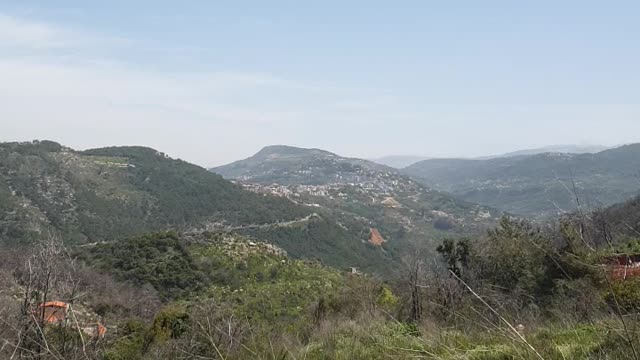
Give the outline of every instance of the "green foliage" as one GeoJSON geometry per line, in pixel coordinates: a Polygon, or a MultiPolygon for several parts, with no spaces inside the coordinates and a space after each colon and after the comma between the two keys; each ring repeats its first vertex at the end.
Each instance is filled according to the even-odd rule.
{"type": "Polygon", "coordinates": [[[151,234],[122,241],[95,245],[80,254],[83,259],[97,268],[110,273],[118,279],[131,282],[137,285],[150,284],[162,295],[166,298],[175,298],[200,289],[203,285],[204,277],[195,264],[191,255],[174,232],[151,234]]]}
{"type": "Polygon", "coordinates": [[[515,220],[505,217],[495,229],[489,231],[488,238],[478,248],[478,255],[473,259],[479,269],[480,276],[485,282],[511,293],[520,293],[526,297],[531,296],[535,298],[551,293],[553,286],[553,280],[560,270],[554,260],[557,255],[548,237],[542,233],[527,221],[521,220],[515,220]]]}
{"type": "Polygon", "coordinates": [[[377,298],[376,303],[381,306],[387,309],[393,309],[399,302],[399,298],[393,294],[391,290],[386,287],[382,287],[380,293],[377,298]]]}
{"type": "Polygon", "coordinates": [[[146,351],[153,341],[153,338],[148,329],[144,324],[137,321],[132,320],[123,325],[121,330],[123,335],[108,347],[104,355],[105,360],[134,360],[143,359],[146,351]]]}
{"type": "MultiPolygon", "coordinates": [[[[258,227],[256,225],[275,224],[305,218],[311,214],[308,208],[299,206],[284,198],[260,195],[249,192],[200,167],[167,156],[152,149],[140,147],[114,147],[77,152],[54,143],[42,142],[38,143],[0,143],[0,243],[25,244],[41,238],[52,230],[60,234],[67,244],[80,244],[115,240],[169,228],[188,229],[216,223],[243,228],[242,232],[260,240],[267,240],[279,245],[296,258],[317,258],[326,263],[340,267],[357,266],[363,269],[371,270],[389,265],[388,257],[362,243],[366,223],[352,217],[343,221],[349,229],[338,226],[336,217],[331,213],[301,228],[275,225],[258,227]]],[[[161,287],[187,288],[185,284],[161,285],[161,287]]]]}
{"type": "Polygon", "coordinates": [[[632,238],[625,242],[622,242],[618,244],[615,248],[615,253],[620,254],[633,255],[640,254],[640,239],[634,238],[632,238]]]}
{"type": "Polygon", "coordinates": [[[260,324],[264,327],[292,326],[303,327],[309,320],[308,308],[317,299],[330,296],[337,291],[342,281],[341,275],[320,265],[297,260],[281,262],[281,260],[260,256],[251,256],[246,260],[247,268],[236,268],[237,276],[241,281],[237,282],[234,287],[213,285],[209,290],[206,296],[215,298],[224,303],[233,305],[225,310],[242,318],[246,318],[254,324],[260,324]]]}
{"type": "Polygon", "coordinates": [[[634,313],[640,309],[640,278],[630,278],[623,281],[613,281],[610,288],[606,293],[605,298],[611,307],[616,310],[618,305],[623,312],[634,313]]]}
{"type": "Polygon", "coordinates": [[[137,189],[148,194],[153,194],[156,205],[157,216],[164,222],[173,224],[192,223],[220,212],[221,219],[232,223],[267,223],[304,216],[306,212],[285,199],[270,197],[266,198],[246,191],[199,167],[180,160],[174,160],[152,149],[137,147],[120,147],[89,150],[82,154],[125,158],[136,167],[129,169],[129,181],[137,189]]]}
{"type": "Polygon", "coordinates": [[[446,239],[435,249],[441,256],[447,265],[448,270],[452,272],[458,277],[462,277],[463,269],[469,266],[470,250],[471,244],[468,239],[454,240],[450,239],[446,239]]]}
{"type": "Polygon", "coordinates": [[[47,233],[46,228],[50,227],[60,232],[68,243],[94,242],[138,235],[146,232],[162,230],[170,226],[180,227],[193,226],[212,221],[226,222],[232,224],[261,224],[304,217],[309,213],[306,209],[296,206],[286,199],[262,196],[245,191],[239,187],[204,169],[180,160],[174,160],[152,149],[137,147],[106,148],[77,152],[52,142],[0,143],[0,216],[0,241],[29,242],[37,233],[33,229],[44,228],[40,233],[47,233]]]}
{"type": "Polygon", "coordinates": [[[156,316],[152,326],[151,331],[155,339],[160,340],[174,339],[178,338],[188,330],[189,314],[184,306],[174,304],[161,309],[156,316]]]}
{"type": "MultiPolygon", "coordinates": [[[[533,352],[457,282],[437,272],[421,275],[409,291],[404,283],[384,284],[368,276],[343,274],[307,258],[315,254],[327,265],[362,265],[360,269],[389,271],[398,253],[392,250],[402,241],[379,248],[364,244],[370,225],[345,214],[334,222],[337,212],[326,211],[301,221],[287,221],[265,226],[239,227],[238,232],[209,234],[165,232],[75,248],[79,258],[98,269],[137,286],[151,285],[164,297],[164,307],[146,324],[122,317],[109,326],[107,337],[96,344],[104,359],[199,358],[242,359],[246,358],[369,359],[437,358],[448,359],[535,359],[533,352]],[[423,316],[424,323],[406,324],[398,321],[415,288],[427,300],[424,313],[453,312],[449,322],[439,323],[436,316],[423,316]],[[281,256],[279,250],[255,240],[265,238],[289,251],[292,258],[281,256]],[[255,241],[251,244],[237,233],[249,234],[255,241]]],[[[0,145],[0,205],[3,242],[13,235],[25,239],[38,234],[40,217],[77,242],[173,225],[217,221],[241,225],[292,219],[310,213],[282,199],[249,195],[235,186],[190,165],[144,148],[112,148],[79,153],[48,143],[0,145]]],[[[525,339],[546,359],[628,358],[629,342],[639,337],[637,320],[627,315],[628,329],[606,311],[620,304],[625,312],[636,312],[640,303],[640,279],[614,283],[610,292],[593,273],[599,253],[588,254],[580,229],[564,223],[561,233],[544,233],[527,221],[506,218],[482,240],[445,240],[437,249],[449,269],[467,282],[514,325],[523,318],[525,339]],[[601,295],[609,302],[609,309],[597,306],[601,295]]],[[[373,217],[384,235],[411,238],[389,215],[399,212],[356,204],[340,208],[373,217]]],[[[79,335],[64,328],[47,327],[51,347],[65,354],[80,350],[79,335]]],[[[417,198],[412,220],[420,221],[431,208],[457,207],[445,195],[436,204],[426,201],[434,197],[417,198]]],[[[353,171],[355,164],[339,165],[340,171],[353,171]]],[[[635,253],[637,243],[621,249],[635,253]]]]}
{"type": "Polygon", "coordinates": [[[411,327],[400,323],[389,323],[374,322],[361,324],[346,323],[338,324],[325,336],[312,339],[311,343],[299,357],[312,360],[321,359],[360,359],[364,360],[373,359],[405,358],[414,357],[426,357],[431,355],[431,349],[425,341],[413,335],[411,327]]]}
{"type": "MultiPolygon", "coordinates": [[[[598,267],[592,266],[598,262],[596,256],[588,256],[581,252],[576,252],[577,246],[555,246],[551,240],[562,235],[543,232],[528,221],[504,217],[496,228],[489,231],[486,237],[473,242],[466,240],[445,240],[437,249],[447,269],[477,291],[486,291],[502,306],[512,306],[516,309],[547,307],[552,303],[564,302],[565,296],[571,296],[575,299],[597,291],[601,284],[598,267]]],[[[454,285],[451,289],[442,288],[440,293],[445,294],[446,304],[450,305],[461,299],[456,293],[454,285]]],[[[592,309],[588,306],[597,306],[586,299],[581,302],[585,307],[574,307],[574,311],[586,317],[592,309]]],[[[571,239],[565,239],[566,243],[572,243],[571,239]]],[[[568,234],[567,229],[563,230],[563,234],[568,234]]]]}
{"type": "Polygon", "coordinates": [[[48,346],[53,353],[61,354],[62,356],[72,358],[75,354],[79,353],[78,349],[82,347],[82,340],[77,330],[72,327],[62,326],[49,326],[44,330],[46,335],[48,346]]]}
{"type": "Polygon", "coordinates": [[[360,268],[364,271],[379,272],[381,267],[386,271],[393,269],[392,259],[377,248],[370,246],[363,245],[364,240],[368,238],[369,229],[361,224],[351,223],[348,230],[323,217],[313,217],[307,222],[294,226],[245,229],[240,233],[275,244],[286,250],[288,255],[294,258],[311,258],[321,260],[324,264],[340,268],[355,266],[360,268]]]}
{"type": "MultiPolygon", "coordinates": [[[[222,304],[230,305],[220,310],[258,323],[271,324],[278,322],[290,323],[302,320],[308,307],[322,296],[330,296],[336,292],[343,280],[340,274],[315,262],[287,259],[269,252],[259,244],[249,245],[247,241],[233,236],[216,234],[202,235],[191,245],[174,233],[157,233],[141,237],[84,248],[79,254],[81,259],[121,280],[132,282],[138,285],[151,284],[164,299],[194,299],[215,298],[222,304]]],[[[156,317],[152,330],[155,338],[170,338],[178,336],[189,316],[183,306],[171,306],[162,310],[156,317]]]]}

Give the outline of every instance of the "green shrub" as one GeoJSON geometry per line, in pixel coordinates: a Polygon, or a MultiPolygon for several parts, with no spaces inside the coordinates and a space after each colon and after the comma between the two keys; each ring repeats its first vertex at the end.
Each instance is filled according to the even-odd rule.
{"type": "Polygon", "coordinates": [[[160,341],[170,339],[168,338],[174,339],[178,338],[187,331],[189,323],[189,315],[185,307],[180,305],[175,304],[166,307],[159,311],[154,320],[152,328],[152,333],[155,339],[160,341]]]}
{"type": "Polygon", "coordinates": [[[379,305],[388,310],[394,308],[399,303],[399,298],[392,293],[391,290],[386,287],[382,287],[376,301],[378,305],[379,305]]]}
{"type": "Polygon", "coordinates": [[[640,278],[630,278],[623,281],[614,281],[611,285],[611,289],[606,293],[605,298],[607,302],[616,312],[618,305],[623,312],[634,312],[640,310],[640,278]]]}
{"type": "Polygon", "coordinates": [[[105,360],[134,360],[143,359],[145,353],[153,339],[152,335],[144,324],[133,320],[126,323],[122,329],[124,335],[108,346],[105,352],[104,357],[105,360]]]}

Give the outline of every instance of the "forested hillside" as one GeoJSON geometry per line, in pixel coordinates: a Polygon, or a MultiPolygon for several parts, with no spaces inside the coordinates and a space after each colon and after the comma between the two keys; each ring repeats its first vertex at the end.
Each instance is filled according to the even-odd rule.
{"type": "Polygon", "coordinates": [[[516,214],[531,216],[545,216],[574,211],[579,204],[575,201],[577,196],[581,206],[594,209],[626,200],[637,194],[640,189],[638,178],[640,170],[640,143],[608,150],[593,154],[572,154],[550,153],[518,156],[486,160],[442,159],[426,160],[403,169],[403,173],[407,174],[436,189],[449,192],[465,200],[493,207],[516,214]]]}
{"type": "Polygon", "coordinates": [[[31,243],[55,233],[68,244],[80,244],[116,240],[153,231],[172,229],[211,229],[232,232],[247,232],[260,239],[267,239],[291,252],[294,257],[315,258],[340,267],[352,266],[381,269],[394,262],[389,255],[368,248],[368,221],[353,221],[349,228],[339,225],[334,218],[313,217],[312,209],[294,203],[286,198],[252,193],[202,168],[168,156],[153,149],[138,147],[117,147],[79,151],[72,150],[53,142],[44,141],[29,143],[0,143],[0,243],[17,245],[31,243]],[[348,248],[350,255],[344,253],[348,248]]]}
{"type": "Polygon", "coordinates": [[[128,147],[97,149],[81,152],[66,148],[56,143],[46,142],[0,144],[0,193],[2,206],[0,239],[4,242],[20,242],[36,238],[50,227],[60,231],[66,241],[78,243],[113,239],[174,226],[181,227],[218,222],[231,224],[266,223],[306,216],[309,212],[283,199],[259,196],[248,192],[201,168],[180,160],[175,160],[153,149],[138,147],[128,147]]]}

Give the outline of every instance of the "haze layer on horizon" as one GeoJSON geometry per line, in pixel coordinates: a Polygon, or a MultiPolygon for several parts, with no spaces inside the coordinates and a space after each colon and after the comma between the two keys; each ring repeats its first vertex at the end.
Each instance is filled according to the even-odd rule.
{"type": "Polygon", "coordinates": [[[375,158],[386,155],[409,154],[436,157],[476,157],[556,144],[589,144],[613,145],[640,141],[640,104],[636,85],[640,82],[640,23],[635,20],[640,7],[636,2],[542,1],[526,4],[503,1],[442,3],[407,1],[392,4],[373,1],[327,1],[311,6],[282,1],[209,2],[121,1],[41,1],[0,3],[0,141],[50,139],[78,149],[116,145],[140,145],[153,147],[176,157],[205,166],[221,165],[250,155],[266,145],[281,144],[326,149],[345,156],[375,158]]]}

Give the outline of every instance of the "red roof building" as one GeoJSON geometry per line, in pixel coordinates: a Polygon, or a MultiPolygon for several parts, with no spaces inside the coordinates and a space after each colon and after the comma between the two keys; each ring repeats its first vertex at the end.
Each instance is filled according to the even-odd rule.
{"type": "Polygon", "coordinates": [[[640,255],[613,255],[602,258],[602,262],[608,269],[612,279],[617,280],[624,280],[628,278],[640,276],[640,255]]]}
{"type": "Polygon", "coordinates": [[[41,304],[37,316],[42,316],[44,309],[44,314],[43,318],[44,322],[49,323],[60,323],[65,321],[67,316],[69,305],[66,303],[58,301],[52,301],[41,304]]]}

